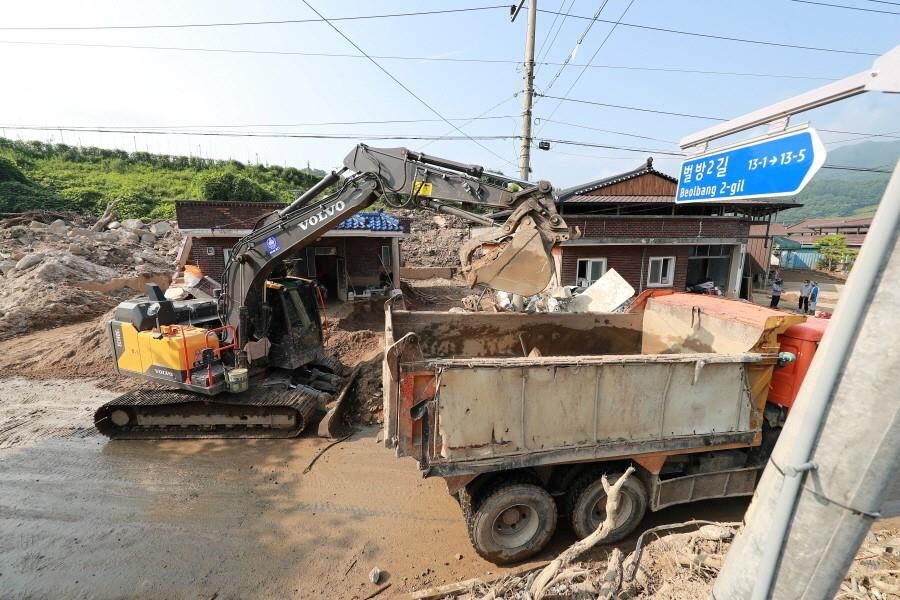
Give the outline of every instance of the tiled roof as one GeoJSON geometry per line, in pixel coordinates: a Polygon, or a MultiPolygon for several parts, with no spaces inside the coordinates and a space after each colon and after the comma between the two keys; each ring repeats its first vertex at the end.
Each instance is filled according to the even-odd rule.
{"type": "Polygon", "coordinates": [[[789,230],[793,231],[802,230],[809,230],[825,228],[831,229],[834,228],[844,228],[867,227],[871,225],[873,217],[858,217],[854,218],[830,218],[808,219],[799,222],[789,226],[789,230]]]}
{"type": "Polygon", "coordinates": [[[653,174],[663,178],[673,183],[677,183],[677,179],[670,176],[653,168],[653,159],[651,157],[641,166],[631,171],[624,173],[600,179],[587,183],[565,189],[559,192],[559,202],[571,202],[573,197],[580,195],[637,177],[647,174],[653,174]]]}
{"type": "Polygon", "coordinates": [[[598,196],[582,195],[569,196],[565,201],[566,204],[585,203],[597,204],[608,203],[637,203],[660,204],[675,204],[675,197],[667,195],[602,195],[598,196]]]}
{"type": "Polygon", "coordinates": [[[384,212],[360,212],[345,220],[336,227],[337,230],[361,230],[391,232],[403,232],[403,227],[399,218],[384,212]]]}

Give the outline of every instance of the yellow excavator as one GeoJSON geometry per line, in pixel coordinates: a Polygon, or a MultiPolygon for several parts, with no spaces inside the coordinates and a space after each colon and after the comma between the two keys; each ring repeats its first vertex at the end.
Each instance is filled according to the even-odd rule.
{"type": "Polygon", "coordinates": [[[262,218],[251,233],[237,242],[226,265],[222,286],[213,297],[198,292],[188,300],[168,300],[159,287],[149,284],[146,296],[119,304],[108,327],[117,373],[144,378],[162,386],[127,393],[100,407],[94,415],[97,430],[112,438],[287,437],[299,435],[319,410],[332,408],[319,432],[334,435],[339,406],[352,382],[352,373],[324,351],[315,281],[272,275],[283,262],[352,215],[381,199],[391,206],[426,209],[456,215],[490,228],[489,233],[471,238],[460,248],[460,261],[469,286],[481,284],[527,297],[545,290],[554,272],[551,247],[570,238],[568,228],[555,207],[552,185],[544,180],[535,184],[513,180],[474,166],[398,148],[376,148],[359,144],[346,156],[343,168],[328,175],[291,204],[262,218]],[[506,216],[499,225],[492,213],[506,216]]]}

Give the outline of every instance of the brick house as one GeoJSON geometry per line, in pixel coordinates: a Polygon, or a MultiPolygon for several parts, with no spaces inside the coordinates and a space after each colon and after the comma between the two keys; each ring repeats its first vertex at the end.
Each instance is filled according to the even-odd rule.
{"type": "Polygon", "coordinates": [[[730,297],[746,296],[747,289],[742,290],[748,238],[751,221],[795,205],[762,200],[734,200],[727,202],[675,204],[677,179],[654,169],[651,157],[647,162],[634,170],[559,191],[558,208],[569,226],[583,232],[580,239],[565,242],[554,250],[562,285],[590,284],[612,267],[639,292],[647,288],[669,287],[681,290],[690,285],[712,279],[730,297]]]}
{"type": "MultiPolygon", "coordinates": [[[[409,222],[384,212],[361,212],[350,217],[309,245],[299,250],[293,257],[293,274],[317,280],[327,288],[329,297],[346,300],[348,291],[364,294],[369,287],[380,287],[385,278],[399,283],[400,255],[400,240],[409,234],[409,222]]],[[[287,205],[280,203],[201,201],[177,201],[176,206],[176,218],[178,226],[185,238],[178,257],[178,265],[192,264],[199,265],[205,275],[217,281],[221,280],[230,251],[238,240],[251,232],[258,220],[269,213],[287,205]]]]}

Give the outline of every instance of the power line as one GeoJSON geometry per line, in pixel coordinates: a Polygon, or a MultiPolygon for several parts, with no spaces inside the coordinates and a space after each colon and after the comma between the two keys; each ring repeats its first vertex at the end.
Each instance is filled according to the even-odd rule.
{"type": "MultiPolygon", "coordinates": [[[[236,129],[252,127],[302,127],[344,125],[404,124],[442,122],[440,119],[397,119],[395,120],[360,121],[343,121],[275,124],[228,124],[218,125],[214,124],[190,125],[136,125],[102,126],[103,129],[156,129],[160,130],[179,129],[236,129]]],[[[518,117],[520,115],[504,115],[490,117],[480,116],[465,118],[452,118],[448,120],[471,122],[477,120],[492,120],[518,117]]],[[[14,127],[10,125],[5,127],[14,127]]]]}
{"type": "MultiPolygon", "coordinates": [[[[303,3],[359,52],[365,56],[368,60],[431,112],[449,125],[455,130],[464,136],[469,137],[465,132],[447,119],[439,112],[404,84],[354,42],[336,26],[315,9],[307,0],[302,0],[303,3]]],[[[469,138],[477,145],[494,156],[514,167],[514,164],[488,148],[474,139],[469,138]]]]}
{"type": "Polygon", "coordinates": [[[588,147],[610,149],[625,151],[645,153],[654,153],[669,156],[685,156],[685,153],[658,149],[639,148],[602,144],[587,142],[547,138],[541,138],[541,141],[566,145],[572,145],[588,147]]]}
{"type": "MultiPolygon", "coordinates": [[[[62,26],[48,26],[0,27],[0,30],[13,31],[73,31],[118,30],[163,29],[228,27],[245,26],[272,25],[320,23],[322,19],[286,19],[278,20],[227,22],[175,24],[125,25],[62,26]]],[[[493,5],[487,6],[440,10],[353,16],[343,17],[332,17],[330,21],[347,21],[377,19],[471,12],[501,9],[507,10],[509,5],[493,5]]]]}
{"type": "MultiPolygon", "coordinates": [[[[467,126],[476,120],[486,118],[500,118],[519,117],[519,115],[512,115],[504,117],[484,117],[489,113],[518,96],[518,92],[517,92],[509,96],[487,109],[474,118],[466,120],[460,127],[465,127],[467,126]]],[[[418,152],[430,145],[433,141],[429,141],[418,148],[418,152]]],[[[453,130],[449,130],[445,135],[451,134],[453,130]]]]}
{"type": "Polygon", "coordinates": [[[644,108],[591,101],[553,96],[543,96],[547,98],[576,103],[595,105],[605,107],[661,114],[699,119],[721,121],[725,121],[728,119],[686,113],[682,113],[644,108]]]}
{"type": "Polygon", "coordinates": [[[869,167],[857,167],[833,165],[826,165],[828,164],[822,166],[823,169],[829,169],[851,171],[861,172],[878,173],[882,173],[891,174],[893,171],[890,169],[879,168],[869,167]]]}
{"type": "MultiPolygon", "coordinates": [[[[588,67],[596,57],[614,32],[636,0],[630,0],[629,3],[601,42],[600,44],[574,81],[572,83],[562,97],[567,98],[586,71],[588,67]]],[[[549,115],[551,117],[557,112],[563,101],[559,100],[549,115]]]]}
{"type": "Polygon", "coordinates": [[[664,143],[674,144],[678,143],[676,141],[657,138],[630,133],[597,128],[579,124],[555,120],[545,118],[535,119],[541,122],[545,122],[569,126],[599,132],[620,135],[664,143]]]}
{"type": "Polygon", "coordinates": [[[883,4],[893,5],[900,6],[900,2],[885,0],[867,0],[865,1],[883,4]]]}
{"type": "Polygon", "coordinates": [[[791,0],[794,2],[836,8],[865,12],[885,14],[900,15],[900,12],[881,10],[870,8],[859,7],[837,4],[808,0],[791,0]]]}
{"type": "MultiPolygon", "coordinates": [[[[554,15],[554,19],[538,51],[538,60],[540,61],[546,58],[555,43],[558,36],[562,29],[564,23],[572,9],[575,0],[570,0],[569,6],[565,14],[560,22],[559,26],[548,47],[546,44],[550,34],[560,15],[554,15]]],[[[562,0],[560,7],[560,11],[561,11],[567,0],[562,0]]]]}
{"type": "Polygon", "coordinates": [[[69,132],[155,135],[170,135],[239,138],[279,138],[302,139],[341,139],[364,140],[412,140],[461,141],[477,139],[482,140],[500,140],[519,139],[520,136],[512,135],[445,136],[421,134],[375,134],[353,133],[304,133],[282,132],[237,132],[215,131],[191,131],[148,129],[135,129],[92,127],[83,127],[0,125],[0,128],[15,130],[46,131],[54,132],[59,131],[69,132]]]}
{"type": "Polygon", "coordinates": [[[573,49],[555,74],[551,79],[549,83],[544,90],[545,93],[550,90],[574,57],[590,30],[597,21],[597,19],[608,3],[608,0],[603,0],[594,17],[577,40],[573,49]]]}
{"type": "MultiPolygon", "coordinates": [[[[12,40],[0,40],[0,44],[94,48],[175,51],[189,52],[273,55],[361,59],[367,58],[359,54],[242,49],[135,45],[92,43],[24,41],[12,40]]],[[[624,65],[589,65],[589,68],[700,74],[753,77],[834,81],[837,79],[823,76],[731,72],[631,66],[624,65]]],[[[381,60],[472,63],[521,65],[521,60],[480,58],[429,57],[422,56],[369,55],[373,58],[381,60]]],[[[558,66],[564,63],[552,62],[536,62],[535,65],[558,66]]],[[[572,67],[583,66],[583,64],[571,63],[572,67]]]]}
{"type": "MultiPolygon", "coordinates": [[[[267,138],[379,140],[424,140],[447,141],[470,141],[474,139],[489,141],[502,140],[520,140],[522,136],[516,135],[444,136],[416,135],[389,135],[371,134],[367,137],[361,134],[320,134],[253,132],[167,131],[131,129],[106,129],[98,127],[22,126],[0,126],[12,130],[46,131],[55,132],[59,131],[81,133],[98,133],[156,135],[170,135],[237,138],[267,138]]],[[[683,156],[683,153],[651,148],[642,148],[560,139],[547,138],[545,141],[558,144],[600,148],[631,152],[654,153],[669,156],[683,156]]]]}
{"type": "MultiPolygon", "coordinates": [[[[766,41],[685,31],[623,22],[619,26],[689,36],[759,45],[771,46],[805,50],[877,57],[881,53],[868,52],[853,50],[827,48],[766,41]]],[[[587,20],[592,18],[582,15],[570,15],[571,18],[587,20]]],[[[613,24],[613,20],[595,19],[598,21],[613,24]]],[[[537,11],[547,14],[554,14],[554,12],[540,9],[537,11]]]]}

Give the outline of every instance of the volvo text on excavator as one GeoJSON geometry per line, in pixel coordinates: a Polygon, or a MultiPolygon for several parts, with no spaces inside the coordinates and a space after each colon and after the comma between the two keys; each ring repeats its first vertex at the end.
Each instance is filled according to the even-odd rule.
{"type": "Polygon", "coordinates": [[[148,296],[120,303],[108,328],[117,372],[164,385],[125,394],[97,409],[94,423],[101,432],[113,438],[286,437],[298,436],[316,412],[343,398],[353,377],[339,361],[325,354],[315,281],[273,275],[283,262],[358,211],[383,198],[388,205],[428,209],[460,216],[490,228],[489,233],[471,238],[460,249],[461,266],[470,286],[480,284],[522,295],[534,295],[548,286],[554,270],[550,247],[569,238],[569,230],[555,207],[552,186],[546,181],[531,184],[484,171],[482,167],[450,161],[401,148],[381,149],[359,144],[345,158],[343,168],[328,175],[291,204],[262,218],[250,234],[238,241],[231,252],[220,289],[212,296],[196,292],[191,300],[169,300],[156,285],[148,285],[148,296]],[[506,216],[499,227],[491,212],[506,216]]]}

